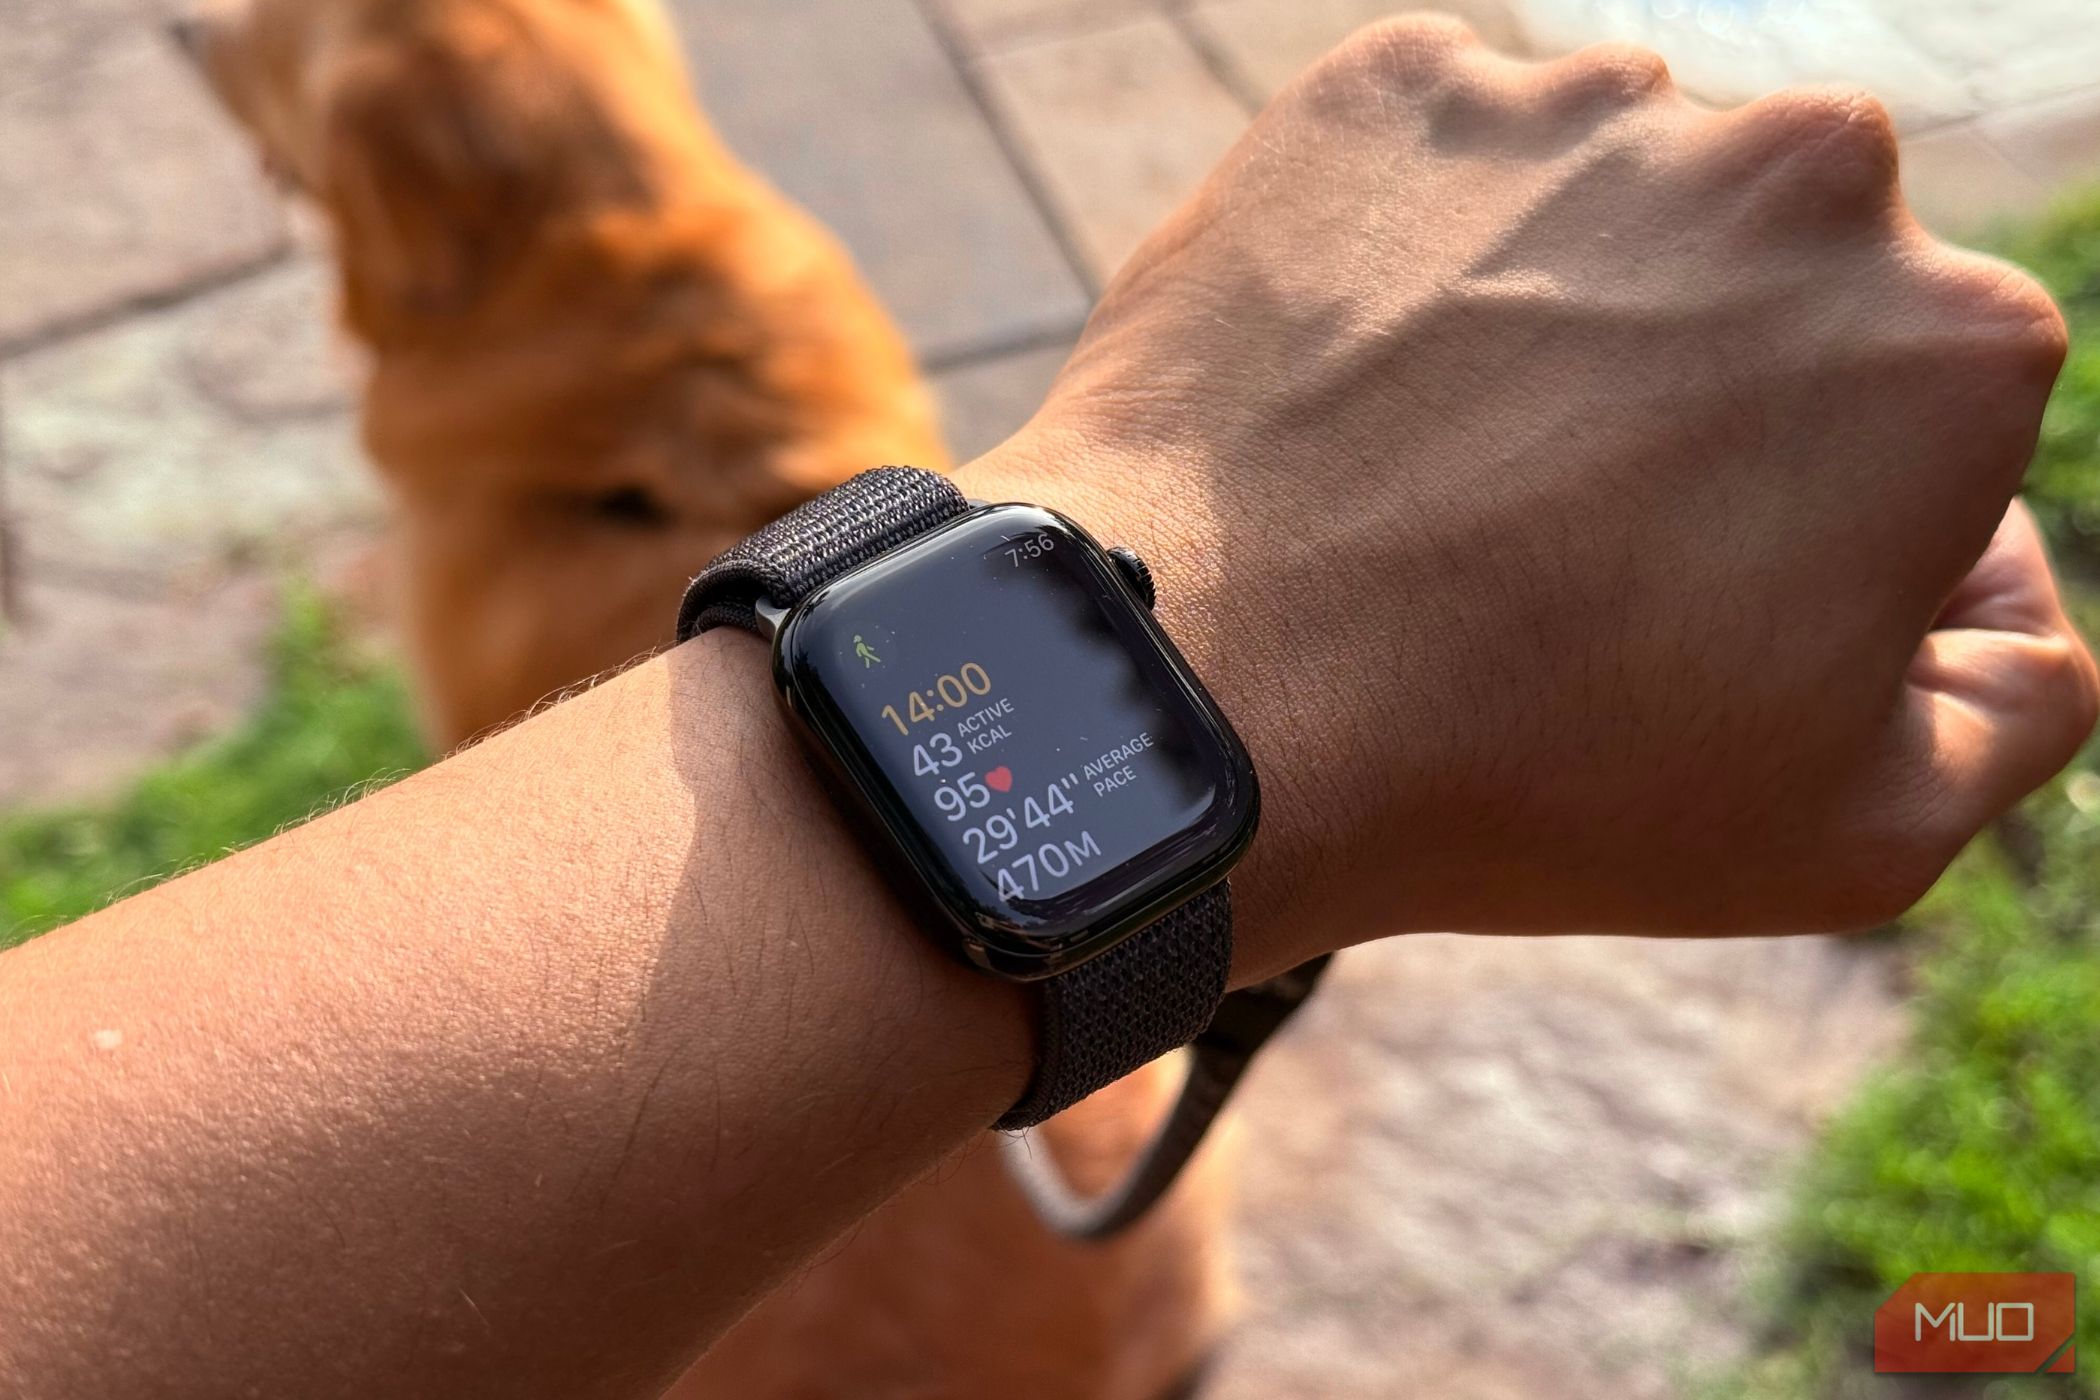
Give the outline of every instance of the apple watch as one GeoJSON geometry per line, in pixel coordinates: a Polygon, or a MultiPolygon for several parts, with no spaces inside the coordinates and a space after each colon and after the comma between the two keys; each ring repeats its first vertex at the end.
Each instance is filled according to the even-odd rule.
{"type": "Polygon", "coordinates": [[[954,955],[987,974],[1033,984],[1040,1004],[1037,1061],[1028,1089],[996,1127],[1026,1129],[1167,1052],[1192,1043],[1197,1051],[1180,1104],[1122,1188],[1089,1203],[1070,1197],[1045,1161],[1016,1160],[1017,1174],[1048,1222],[1067,1233],[1098,1238],[1135,1219],[1175,1176],[1256,1048],[1311,991],[1319,966],[1226,997],[1233,938],[1226,875],[1255,835],[1259,784],[1246,748],[1152,614],[1152,577],[1133,552],[1104,549],[1073,521],[1037,505],[972,503],[945,476],[906,467],[880,467],[811,500],[722,554],[691,582],[679,615],[677,639],[733,625],[771,640],[774,681],[788,721],[928,932],[954,955]]]}

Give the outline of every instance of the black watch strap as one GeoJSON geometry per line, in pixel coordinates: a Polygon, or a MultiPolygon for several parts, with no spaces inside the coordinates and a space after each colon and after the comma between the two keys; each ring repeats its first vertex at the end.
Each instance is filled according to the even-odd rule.
{"type": "Polygon", "coordinates": [[[886,466],[866,471],[791,510],[718,556],[693,580],[684,597],[675,634],[680,643],[703,631],[724,625],[757,632],[756,605],[763,601],[785,610],[823,584],[968,511],[971,503],[951,481],[938,474],[910,467],[886,466]]]}
{"type": "Polygon", "coordinates": [[[1138,1220],[1168,1189],[1192,1156],[1260,1048],[1311,996],[1332,957],[1324,954],[1277,977],[1229,994],[1204,1032],[1190,1046],[1185,1081],[1167,1117],[1117,1183],[1097,1196],[1082,1197],[1073,1192],[1054,1162],[1025,1137],[1015,1134],[1001,1144],[1010,1172],[1046,1225],[1062,1234],[1087,1241],[1108,1238],[1138,1220]]]}
{"type": "MultiPolygon", "coordinates": [[[[1039,1047],[1036,1071],[1024,1096],[995,1126],[1008,1130],[1032,1127],[1164,1054],[1200,1040],[1221,1010],[1231,958],[1230,892],[1222,881],[1081,966],[1041,982],[1039,1047]]],[[[905,466],[871,469],[791,511],[722,554],[694,579],[683,600],[676,635],[680,642],[720,625],[760,633],[758,606],[788,609],[824,583],[973,508],[946,477],[905,466]]],[[[1153,1170],[1136,1174],[1095,1211],[1058,1195],[1049,1178],[1020,1178],[1051,1225],[1067,1233],[1098,1237],[1131,1222],[1167,1187],[1223,1101],[1215,1059],[1207,1062],[1200,1059],[1169,1128],[1145,1159],[1153,1170]]]]}

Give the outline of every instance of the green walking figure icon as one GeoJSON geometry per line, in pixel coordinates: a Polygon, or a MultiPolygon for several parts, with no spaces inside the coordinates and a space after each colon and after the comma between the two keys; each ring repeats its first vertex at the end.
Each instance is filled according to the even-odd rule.
{"type": "Polygon", "coordinates": [[[860,635],[856,634],[854,638],[856,656],[863,661],[864,669],[872,666],[881,662],[880,656],[873,651],[860,635]]]}

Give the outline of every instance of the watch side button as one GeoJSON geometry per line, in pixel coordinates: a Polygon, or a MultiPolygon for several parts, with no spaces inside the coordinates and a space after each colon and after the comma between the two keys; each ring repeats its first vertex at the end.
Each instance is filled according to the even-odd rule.
{"type": "Polygon", "coordinates": [[[1149,567],[1135,551],[1126,546],[1116,546],[1106,552],[1115,563],[1125,582],[1149,610],[1155,606],[1156,594],[1153,576],[1149,567]]]}

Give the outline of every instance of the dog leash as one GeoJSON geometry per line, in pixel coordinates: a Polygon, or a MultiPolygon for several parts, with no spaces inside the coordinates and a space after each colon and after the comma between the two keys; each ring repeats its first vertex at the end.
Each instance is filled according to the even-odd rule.
{"type": "Polygon", "coordinates": [[[1276,977],[1226,995],[1208,1028],[1191,1044],[1188,1073],[1175,1103],[1123,1179],[1098,1195],[1085,1197],[1073,1190],[1047,1149],[1038,1151],[1025,1132],[1002,1135],[1001,1152],[1010,1175],[1042,1223],[1056,1234],[1080,1241],[1103,1241],[1130,1227],[1155,1205],[1183,1171],[1259,1050],[1311,997],[1330,961],[1332,954],[1321,956],[1276,977]]]}

